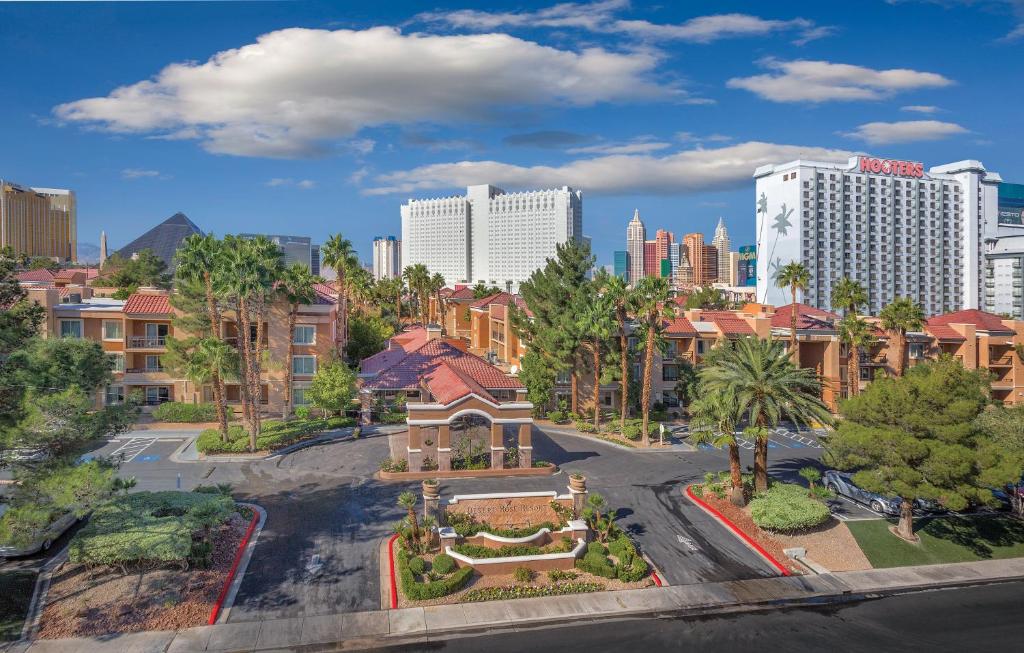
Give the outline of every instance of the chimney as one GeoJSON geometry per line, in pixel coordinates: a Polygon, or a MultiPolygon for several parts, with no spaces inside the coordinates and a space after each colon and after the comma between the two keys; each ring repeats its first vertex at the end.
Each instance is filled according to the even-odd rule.
{"type": "Polygon", "coordinates": [[[435,340],[440,338],[442,334],[441,326],[437,324],[431,323],[426,326],[427,341],[435,340]]]}

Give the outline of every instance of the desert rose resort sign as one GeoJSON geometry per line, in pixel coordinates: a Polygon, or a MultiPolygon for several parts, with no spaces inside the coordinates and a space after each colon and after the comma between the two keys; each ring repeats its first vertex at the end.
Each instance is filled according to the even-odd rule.
{"type": "Polygon", "coordinates": [[[861,156],[859,159],[859,171],[863,173],[882,174],[901,177],[924,178],[923,163],[919,162],[883,159],[861,156]]]}

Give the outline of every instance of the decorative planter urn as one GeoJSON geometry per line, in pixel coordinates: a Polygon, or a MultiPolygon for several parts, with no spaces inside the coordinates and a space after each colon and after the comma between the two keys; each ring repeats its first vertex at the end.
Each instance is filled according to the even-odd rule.
{"type": "Polygon", "coordinates": [[[422,491],[424,499],[439,499],[439,485],[436,480],[424,480],[422,483],[422,491]]]}
{"type": "Polygon", "coordinates": [[[569,478],[569,489],[574,492],[586,492],[586,478],[581,475],[571,475],[569,478]]]}

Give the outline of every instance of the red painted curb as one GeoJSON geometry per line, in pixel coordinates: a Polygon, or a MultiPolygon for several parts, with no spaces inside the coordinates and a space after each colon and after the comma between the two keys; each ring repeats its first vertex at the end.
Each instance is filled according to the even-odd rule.
{"type": "Polygon", "coordinates": [[[662,587],[663,585],[661,580],[657,573],[658,572],[654,572],[653,571],[651,575],[657,587],[662,587]]]}
{"type": "Polygon", "coordinates": [[[236,574],[239,564],[253,532],[259,520],[259,513],[254,510],[254,514],[237,550],[235,558],[212,610],[208,621],[208,625],[214,625],[218,617],[224,601],[236,574]]]}
{"type": "Polygon", "coordinates": [[[399,536],[396,532],[390,539],[388,543],[389,567],[390,595],[390,603],[391,609],[397,609],[398,605],[397,585],[396,582],[394,558],[394,543],[399,536]]]}
{"type": "Polygon", "coordinates": [[[692,491],[692,485],[686,487],[686,493],[689,498],[720,521],[724,525],[741,538],[747,544],[752,548],[771,564],[778,569],[782,576],[790,576],[791,572],[782,564],[767,552],[765,549],[717,510],[696,496],[692,491]]]}

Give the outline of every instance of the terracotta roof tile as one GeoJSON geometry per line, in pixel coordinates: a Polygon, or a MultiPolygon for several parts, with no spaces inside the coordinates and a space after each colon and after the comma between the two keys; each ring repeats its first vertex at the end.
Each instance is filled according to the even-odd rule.
{"type": "Polygon", "coordinates": [[[714,322],[719,329],[727,336],[737,336],[754,335],[754,331],[746,321],[733,313],[725,311],[701,311],[701,319],[714,322]]]}
{"type": "Polygon", "coordinates": [[[168,296],[161,294],[153,294],[133,293],[128,299],[124,305],[123,313],[127,314],[168,315],[172,312],[168,296]]]}
{"type": "Polygon", "coordinates": [[[491,304],[507,305],[511,297],[508,293],[502,292],[497,292],[499,293],[492,294],[478,300],[470,304],[470,308],[484,308],[491,304]]]}
{"type": "Polygon", "coordinates": [[[364,374],[375,374],[392,366],[403,358],[411,351],[421,346],[426,342],[427,334],[426,329],[422,327],[413,327],[392,337],[388,342],[387,348],[361,361],[360,372],[364,374]]]}
{"type": "Polygon", "coordinates": [[[475,394],[486,400],[498,404],[497,400],[470,376],[447,362],[442,362],[424,375],[424,382],[437,403],[446,405],[463,398],[471,394],[475,394]]]}
{"type": "Polygon", "coordinates": [[[664,335],[668,336],[683,337],[696,337],[697,333],[696,329],[690,321],[684,317],[676,317],[664,321],[665,326],[664,335]]]}
{"type": "Polygon", "coordinates": [[[972,324],[979,330],[991,332],[1012,333],[1012,330],[1004,325],[1001,316],[975,309],[968,309],[933,317],[926,320],[929,327],[936,325],[965,324],[972,324]]]}
{"type": "MultiPolygon", "coordinates": [[[[816,330],[835,331],[835,322],[840,318],[837,314],[804,304],[796,304],[798,330],[816,330]]],[[[790,328],[792,315],[794,308],[793,303],[778,308],[771,320],[771,326],[777,328],[790,328]]]]}
{"type": "Polygon", "coordinates": [[[316,297],[314,304],[317,305],[332,305],[336,303],[336,291],[332,286],[322,283],[314,283],[314,290],[316,297]]]}
{"type": "Polygon", "coordinates": [[[517,378],[508,376],[478,356],[462,351],[457,347],[441,339],[435,339],[426,342],[417,348],[409,351],[400,360],[380,369],[375,378],[367,382],[364,387],[372,389],[417,389],[421,378],[426,378],[440,363],[445,363],[486,389],[516,389],[524,387],[517,378]]]}
{"type": "Polygon", "coordinates": [[[19,282],[52,282],[54,278],[54,273],[46,269],[39,269],[37,270],[30,270],[17,273],[16,277],[19,282]]]}
{"type": "Polygon", "coordinates": [[[453,291],[449,298],[457,300],[468,300],[474,298],[474,292],[472,288],[468,287],[464,287],[453,291]]]}
{"type": "Polygon", "coordinates": [[[926,326],[926,331],[939,340],[950,340],[963,341],[967,339],[952,327],[945,324],[935,323],[934,325],[930,320],[926,326]]]}

